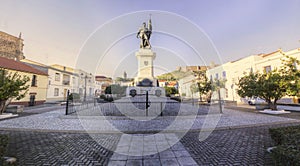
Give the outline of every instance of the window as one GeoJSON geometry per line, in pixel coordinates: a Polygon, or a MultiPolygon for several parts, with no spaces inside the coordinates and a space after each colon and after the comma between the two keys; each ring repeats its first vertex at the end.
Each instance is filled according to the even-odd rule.
{"type": "Polygon", "coordinates": [[[217,73],[215,75],[217,80],[218,78],[219,80],[219,74],[217,73]]]}
{"type": "Polygon", "coordinates": [[[222,74],[223,78],[226,78],[226,71],[223,71],[222,74]]]}
{"type": "Polygon", "coordinates": [[[55,73],[55,81],[60,81],[60,73],[55,73]]]}
{"type": "Polygon", "coordinates": [[[59,96],[59,89],[58,88],[54,88],[54,96],[59,96]]]}
{"type": "Polygon", "coordinates": [[[210,75],[210,81],[213,81],[213,77],[214,76],[210,75]]]}
{"type": "Polygon", "coordinates": [[[63,74],[63,85],[70,85],[70,76],[65,74],[63,74]]]}
{"type": "Polygon", "coordinates": [[[31,85],[31,86],[35,86],[36,88],[37,84],[37,76],[35,75],[33,75],[32,78],[31,82],[32,80],[31,85]]]}
{"type": "Polygon", "coordinates": [[[76,78],[74,77],[72,77],[73,82],[72,80],[74,86],[76,83],[76,78]]]}
{"type": "Polygon", "coordinates": [[[271,66],[265,66],[264,69],[265,72],[268,73],[271,71],[271,66]]]}

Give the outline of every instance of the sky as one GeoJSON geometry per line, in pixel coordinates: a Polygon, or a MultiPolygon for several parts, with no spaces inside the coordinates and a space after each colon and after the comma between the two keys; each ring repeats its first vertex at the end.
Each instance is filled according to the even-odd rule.
{"type": "Polygon", "coordinates": [[[140,0],[46,0],[1,0],[0,13],[0,30],[16,36],[21,32],[24,40],[24,54],[27,59],[50,65],[57,64],[83,69],[94,74],[103,75],[114,77],[122,76],[125,70],[130,78],[137,74],[137,60],[134,53],[139,49],[139,41],[136,37],[136,33],[143,22],[147,22],[151,14],[153,26],[153,31],[150,42],[156,55],[154,62],[156,75],[174,70],[176,66],[195,65],[208,65],[213,61],[220,64],[239,59],[254,54],[269,53],[281,48],[286,51],[300,47],[300,0],[211,0],[207,1],[201,0],[154,0],[150,1],[140,0]]]}

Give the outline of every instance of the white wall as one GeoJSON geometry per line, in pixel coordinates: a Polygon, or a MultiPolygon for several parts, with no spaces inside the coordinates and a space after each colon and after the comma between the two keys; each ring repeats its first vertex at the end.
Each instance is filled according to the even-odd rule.
{"type": "Polygon", "coordinates": [[[207,76],[210,80],[211,76],[215,79],[217,73],[219,76],[219,78],[222,78],[222,72],[226,70],[226,80],[225,89],[221,89],[221,98],[225,100],[234,100],[238,102],[242,101],[240,96],[238,96],[237,91],[237,84],[239,79],[252,70],[254,72],[263,72],[265,66],[271,66],[272,71],[275,67],[279,69],[282,64],[281,58],[283,58],[285,54],[286,55],[300,59],[300,48],[285,52],[283,52],[280,50],[270,54],[266,56],[258,55],[253,55],[240,59],[236,61],[229,62],[219,66],[207,70],[207,76]],[[227,88],[227,93],[226,91],[227,88]]]}

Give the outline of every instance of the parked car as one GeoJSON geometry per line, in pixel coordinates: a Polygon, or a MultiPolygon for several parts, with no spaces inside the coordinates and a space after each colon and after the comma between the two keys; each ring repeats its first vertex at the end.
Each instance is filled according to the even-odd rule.
{"type": "Polygon", "coordinates": [[[266,103],[266,101],[258,97],[253,97],[249,99],[248,102],[249,105],[253,105],[257,104],[266,103]]]}

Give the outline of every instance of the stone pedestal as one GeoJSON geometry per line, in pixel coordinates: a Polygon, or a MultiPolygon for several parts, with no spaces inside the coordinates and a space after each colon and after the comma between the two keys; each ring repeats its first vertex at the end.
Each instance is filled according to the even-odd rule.
{"type": "Polygon", "coordinates": [[[146,91],[148,91],[148,94],[153,96],[160,97],[165,97],[166,95],[165,89],[161,87],[144,87],[130,86],[132,87],[127,87],[126,92],[126,96],[129,97],[134,97],[132,96],[131,95],[133,90],[136,95],[146,95],[146,91]]]}
{"type": "Polygon", "coordinates": [[[138,60],[138,73],[136,79],[135,77],[135,82],[137,86],[139,82],[146,78],[152,81],[154,86],[156,85],[156,79],[154,78],[153,61],[155,59],[156,55],[157,54],[150,49],[139,49],[135,54],[138,60]]]}
{"type": "Polygon", "coordinates": [[[138,71],[137,76],[135,79],[135,86],[129,87],[128,86],[126,91],[127,97],[131,97],[143,95],[146,95],[146,92],[148,92],[149,96],[156,97],[165,97],[166,93],[165,94],[165,89],[161,87],[157,87],[157,80],[154,76],[154,73],[153,62],[157,54],[150,49],[144,48],[145,49],[141,48],[135,54],[137,58],[138,62],[138,71]]]}

